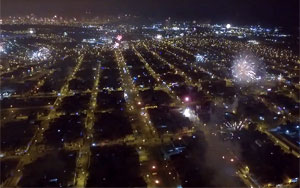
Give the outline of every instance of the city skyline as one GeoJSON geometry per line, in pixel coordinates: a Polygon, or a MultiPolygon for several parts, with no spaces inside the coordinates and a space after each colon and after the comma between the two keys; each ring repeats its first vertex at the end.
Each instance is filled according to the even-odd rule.
{"type": "Polygon", "coordinates": [[[299,2],[296,0],[292,0],[287,3],[283,0],[276,0],[275,2],[270,0],[261,0],[247,1],[229,0],[225,1],[217,0],[212,1],[208,0],[199,1],[195,0],[179,1],[181,0],[167,0],[163,1],[155,0],[146,0],[142,1],[136,0],[89,0],[85,1],[73,0],[58,1],[60,0],[47,1],[29,0],[31,1],[13,0],[1,0],[1,17],[16,16],[22,16],[32,14],[39,16],[50,16],[57,15],[72,17],[72,16],[79,17],[103,16],[108,15],[115,16],[125,14],[129,14],[147,18],[151,18],[157,20],[163,20],[171,17],[176,20],[180,19],[184,20],[188,19],[192,20],[194,19],[209,23],[228,23],[248,25],[251,24],[260,24],[268,26],[281,26],[296,29],[299,22],[299,2]]]}

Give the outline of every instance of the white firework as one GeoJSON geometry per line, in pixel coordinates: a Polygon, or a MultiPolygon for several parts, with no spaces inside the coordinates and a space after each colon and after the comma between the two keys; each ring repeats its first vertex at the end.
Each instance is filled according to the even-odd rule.
{"type": "Polygon", "coordinates": [[[232,74],[234,78],[235,81],[242,83],[250,83],[255,81],[256,79],[256,67],[254,61],[250,58],[248,58],[248,56],[243,57],[245,58],[240,57],[240,58],[234,61],[232,68],[232,74]]]}
{"type": "Polygon", "coordinates": [[[49,49],[45,47],[42,47],[37,50],[38,51],[33,52],[30,58],[32,60],[36,61],[43,60],[47,60],[51,55],[50,51],[49,49]]]}
{"type": "Polygon", "coordinates": [[[247,124],[247,119],[244,119],[246,120],[235,122],[225,122],[224,125],[229,131],[239,131],[243,129],[241,128],[244,128],[247,124]]]}

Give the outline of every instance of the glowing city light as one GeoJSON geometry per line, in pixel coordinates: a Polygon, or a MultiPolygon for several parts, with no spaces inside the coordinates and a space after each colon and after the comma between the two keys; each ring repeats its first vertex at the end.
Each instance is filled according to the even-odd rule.
{"type": "Polygon", "coordinates": [[[282,81],[284,79],[282,75],[283,74],[281,74],[277,77],[278,81],[282,81]]]}
{"type": "Polygon", "coordinates": [[[124,99],[127,100],[128,98],[128,94],[124,92],[124,99]]]}
{"type": "Polygon", "coordinates": [[[231,24],[226,24],[226,28],[229,29],[231,28],[231,24]]]}
{"type": "Polygon", "coordinates": [[[0,53],[5,52],[5,50],[2,43],[0,43],[0,53]]]}
{"type": "Polygon", "coordinates": [[[256,44],[256,45],[260,43],[259,42],[255,40],[248,40],[249,43],[256,44]]]}
{"type": "Polygon", "coordinates": [[[34,28],[29,28],[28,30],[29,34],[34,34],[36,32],[34,28]]]}
{"type": "Polygon", "coordinates": [[[159,40],[161,40],[163,38],[161,34],[157,34],[155,38],[159,40]]]}

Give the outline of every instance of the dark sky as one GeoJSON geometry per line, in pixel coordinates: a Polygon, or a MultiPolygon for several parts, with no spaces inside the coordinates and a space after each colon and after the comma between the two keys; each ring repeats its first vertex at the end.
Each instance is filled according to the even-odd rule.
{"type": "Polygon", "coordinates": [[[239,24],[251,24],[278,25],[292,27],[298,27],[299,19],[299,4],[298,0],[1,0],[1,12],[2,16],[19,15],[23,15],[33,13],[39,16],[51,16],[55,14],[66,16],[77,16],[75,17],[85,16],[86,10],[91,11],[92,15],[96,15],[119,14],[128,13],[141,16],[150,16],[159,19],[164,19],[169,16],[174,18],[207,20],[213,22],[227,22],[239,24]]]}

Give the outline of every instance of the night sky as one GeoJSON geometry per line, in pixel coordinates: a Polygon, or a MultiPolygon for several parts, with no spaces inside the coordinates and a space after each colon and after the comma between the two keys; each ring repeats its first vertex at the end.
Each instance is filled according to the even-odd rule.
{"type": "Polygon", "coordinates": [[[170,16],[177,19],[195,19],[205,21],[212,23],[224,23],[229,22],[235,24],[251,24],[274,25],[298,28],[299,18],[299,4],[298,0],[46,0],[1,0],[1,13],[3,17],[8,16],[26,15],[27,14],[33,13],[39,16],[52,16],[56,14],[69,17],[74,16],[78,17],[89,16],[84,13],[89,10],[92,16],[127,14],[149,17],[156,19],[164,19],[170,16]]]}

